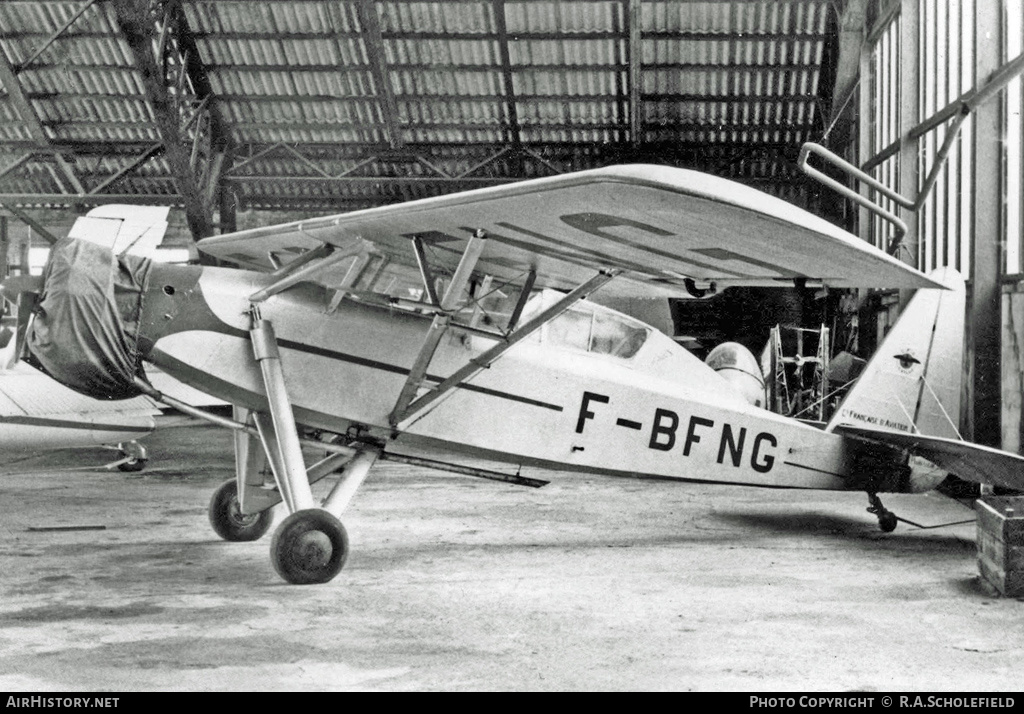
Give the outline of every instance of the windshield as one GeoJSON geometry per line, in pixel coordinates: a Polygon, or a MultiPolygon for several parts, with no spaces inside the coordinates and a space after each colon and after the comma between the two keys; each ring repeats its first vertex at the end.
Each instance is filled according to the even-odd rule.
{"type": "MultiPolygon", "coordinates": [[[[622,359],[629,359],[636,355],[645,342],[650,332],[649,328],[630,318],[614,312],[604,312],[595,306],[582,304],[574,306],[547,324],[536,339],[546,344],[613,356],[622,359]]],[[[527,306],[523,320],[528,319],[530,313],[538,313],[543,306],[540,299],[527,306]]]]}

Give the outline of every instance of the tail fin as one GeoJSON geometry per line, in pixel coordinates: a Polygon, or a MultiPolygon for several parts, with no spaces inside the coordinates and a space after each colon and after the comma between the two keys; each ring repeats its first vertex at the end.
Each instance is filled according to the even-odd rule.
{"type": "Polygon", "coordinates": [[[878,349],[825,429],[831,431],[841,424],[959,439],[957,428],[960,405],[965,313],[965,290],[963,278],[952,268],[942,268],[929,275],[948,286],[949,290],[921,289],[916,293],[878,349]]]}
{"type": "Polygon", "coordinates": [[[90,210],[86,215],[78,218],[68,234],[68,238],[82,239],[104,246],[119,255],[125,253],[150,258],[163,238],[168,226],[169,206],[104,205],[90,210]]]}

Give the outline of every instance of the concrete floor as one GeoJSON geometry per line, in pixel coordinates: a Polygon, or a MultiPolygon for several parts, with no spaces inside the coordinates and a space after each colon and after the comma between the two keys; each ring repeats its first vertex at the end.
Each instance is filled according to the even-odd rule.
{"type": "MultiPolygon", "coordinates": [[[[1019,690],[1024,653],[1024,603],[990,595],[977,578],[973,524],[924,531],[902,526],[893,534],[880,534],[862,494],[780,491],[554,474],[552,485],[535,490],[386,463],[377,468],[345,516],[353,550],[343,574],[327,585],[296,587],[280,582],[268,559],[269,535],[257,543],[231,544],[218,540],[207,524],[206,505],[213,488],[231,475],[229,434],[203,427],[160,431],[148,440],[153,459],[141,475],[83,468],[106,460],[102,451],[51,454],[6,464],[0,509],[0,689],[33,691],[232,690],[979,690],[1019,690]],[[105,530],[27,531],[46,526],[103,525],[105,530]]],[[[905,518],[928,525],[973,518],[970,509],[934,494],[886,498],[886,505],[905,518]]]]}

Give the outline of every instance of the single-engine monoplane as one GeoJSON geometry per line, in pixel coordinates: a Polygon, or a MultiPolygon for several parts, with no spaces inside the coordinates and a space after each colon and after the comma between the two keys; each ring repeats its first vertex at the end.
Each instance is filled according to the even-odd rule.
{"type": "Polygon", "coordinates": [[[683,169],[654,166],[617,166],[211,237],[198,243],[199,250],[239,268],[163,265],[89,241],[65,240],[53,246],[27,341],[34,363],[63,383],[86,394],[124,399],[143,393],[188,411],[190,407],[160,393],[145,378],[148,364],[235,406],[233,418],[205,416],[235,430],[236,477],[216,491],[209,507],[214,529],[227,540],[254,540],[269,530],[272,506],[283,501],[289,514],[276,530],[270,550],[276,571],[291,583],[326,582],[342,570],[349,541],[339,518],[377,459],[404,460],[538,487],[538,470],[574,470],[608,475],[777,487],[866,491],[885,531],[897,524],[877,494],[928,490],[951,472],[965,479],[1017,488],[1024,486],[1024,458],[964,441],[957,431],[965,306],[963,280],[950,269],[927,276],[812,214],[740,184],[683,169]],[[803,423],[754,405],[720,375],[652,326],[601,305],[595,298],[698,296],[732,285],[791,286],[796,285],[920,289],[830,421],[823,425],[803,423]],[[423,456],[440,453],[480,457],[518,468],[514,475],[423,456]],[[314,498],[310,483],[341,471],[323,503],[314,498]],[[302,445],[314,445],[328,456],[307,466],[302,445]]]}

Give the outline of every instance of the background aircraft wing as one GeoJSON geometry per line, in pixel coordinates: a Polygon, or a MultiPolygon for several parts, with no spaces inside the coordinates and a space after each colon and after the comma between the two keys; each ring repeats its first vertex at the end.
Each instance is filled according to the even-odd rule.
{"type": "Polygon", "coordinates": [[[476,270],[513,283],[535,269],[537,286],[568,290],[590,278],[598,268],[617,268],[624,272],[601,292],[647,298],[685,294],[685,281],[714,282],[721,288],[733,285],[792,285],[794,279],[820,280],[834,287],[942,287],[923,274],[807,211],[751,188],[710,175],[671,167],[632,164],[562,175],[216,236],[202,240],[197,247],[209,255],[250,268],[270,270],[323,243],[341,245],[358,238],[372,242],[394,267],[405,267],[418,277],[411,237],[420,236],[435,275],[453,272],[469,237],[481,228],[489,237],[476,270]]]}
{"type": "Polygon", "coordinates": [[[1017,490],[1024,490],[1024,457],[994,448],[955,439],[892,431],[862,426],[839,425],[835,431],[852,435],[906,449],[964,480],[981,483],[998,485],[1017,490]]]}
{"type": "Polygon", "coordinates": [[[111,401],[93,399],[75,392],[27,365],[19,364],[7,371],[0,372],[0,448],[15,451],[52,449],[110,443],[142,438],[154,429],[154,416],[161,414],[160,406],[147,397],[137,397],[129,400],[111,401]]]}

